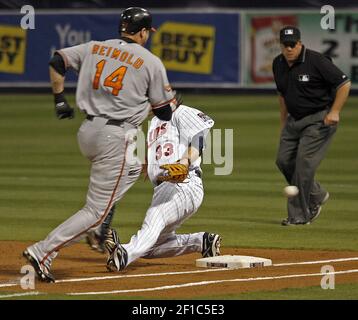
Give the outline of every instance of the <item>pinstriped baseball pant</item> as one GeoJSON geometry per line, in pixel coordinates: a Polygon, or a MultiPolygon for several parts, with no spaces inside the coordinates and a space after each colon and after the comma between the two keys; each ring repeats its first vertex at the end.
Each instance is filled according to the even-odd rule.
{"type": "MultiPolygon", "coordinates": [[[[128,179],[129,168],[133,169],[133,165],[127,161],[127,148],[133,144],[133,139],[126,137],[126,133],[133,129],[133,126],[124,123],[120,126],[106,125],[107,119],[96,117],[91,121],[85,120],[81,126],[78,133],[78,141],[81,151],[92,163],[89,187],[85,206],[75,214],[55,229],[43,240],[33,245],[29,248],[39,261],[49,267],[50,267],[52,260],[60,249],[80,240],[88,230],[93,228],[101,224],[114,203],[122,198],[124,194],[137,179],[128,179]]],[[[138,169],[138,177],[140,172],[138,169]]]]}
{"type": "Polygon", "coordinates": [[[127,265],[139,258],[150,258],[171,257],[194,252],[201,252],[202,248],[202,241],[204,232],[177,235],[175,232],[185,220],[189,218],[197,211],[201,204],[203,199],[203,187],[201,178],[197,177],[194,173],[190,173],[190,178],[188,183],[184,183],[176,184],[168,182],[164,182],[155,187],[151,207],[147,210],[145,219],[140,230],[133,236],[128,244],[122,244],[128,254],[128,261],[127,265]]]}

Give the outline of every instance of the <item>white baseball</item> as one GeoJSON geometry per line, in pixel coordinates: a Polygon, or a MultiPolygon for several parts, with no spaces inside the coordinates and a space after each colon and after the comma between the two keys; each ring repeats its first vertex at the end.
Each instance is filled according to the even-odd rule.
{"type": "Polygon", "coordinates": [[[293,197],[297,195],[298,195],[299,191],[299,190],[296,186],[290,185],[292,186],[286,186],[283,191],[284,195],[289,198],[293,197]]]}

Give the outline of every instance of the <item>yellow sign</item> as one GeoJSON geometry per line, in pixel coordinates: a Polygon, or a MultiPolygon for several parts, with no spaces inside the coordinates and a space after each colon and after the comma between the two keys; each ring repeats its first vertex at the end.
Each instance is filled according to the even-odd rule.
{"type": "Polygon", "coordinates": [[[167,70],[187,72],[203,74],[210,74],[212,71],[215,40],[215,27],[206,25],[186,23],[168,22],[162,24],[158,30],[154,35],[152,40],[151,51],[156,55],[161,58],[167,70]]]}
{"type": "Polygon", "coordinates": [[[7,25],[0,25],[0,72],[21,74],[24,73],[26,45],[26,30],[24,30],[20,27],[7,25]]]}

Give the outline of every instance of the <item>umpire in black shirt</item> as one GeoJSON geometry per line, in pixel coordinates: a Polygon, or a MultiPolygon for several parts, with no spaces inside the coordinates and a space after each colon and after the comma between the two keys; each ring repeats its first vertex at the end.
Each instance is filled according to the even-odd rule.
{"type": "Polygon", "coordinates": [[[288,199],[288,217],[282,221],[282,226],[310,224],[320,213],[322,204],[328,200],[329,194],[314,178],[317,169],[337,128],[340,116],[340,112],[349,94],[350,86],[350,81],[347,76],[332,63],[331,59],[317,52],[305,48],[301,42],[300,32],[297,28],[289,26],[282,29],[280,35],[281,54],[276,57],[273,62],[273,71],[279,97],[281,120],[281,135],[276,164],[285,177],[289,185],[296,185],[300,191],[298,195],[288,199]]]}

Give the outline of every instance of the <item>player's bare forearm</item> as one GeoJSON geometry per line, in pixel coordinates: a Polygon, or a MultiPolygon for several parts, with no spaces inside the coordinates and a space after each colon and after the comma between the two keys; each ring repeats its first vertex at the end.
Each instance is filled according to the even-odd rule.
{"type": "Polygon", "coordinates": [[[286,105],[283,97],[280,94],[279,98],[280,114],[280,129],[282,130],[286,122],[288,113],[286,105]]]}
{"type": "Polygon", "coordinates": [[[347,82],[337,90],[335,99],[330,111],[326,116],[323,122],[327,125],[333,125],[338,123],[340,119],[340,113],[348,97],[350,90],[351,86],[351,82],[347,82]]]}
{"type": "Polygon", "coordinates": [[[51,66],[49,67],[50,79],[53,93],[56,94],[60,93],[64,91],[64,87],[65,77],[60,74],[51,66]]]}
{"type": "Polygon", "coordinates": [[[182,157],[179,161],[179,163],[184,164],[189,166],[192,163],[198,159],[200,155],[199,150],[192,146],[190,146],[186,151],[182,157]]]}
{"type": "Polygon", "coordinates": [[[337,91],[336,95],[335,100],[332,106],[331,111],[339,113],[343,107],[348,97],[350,90],[351,86],[351,82],[347,82],[347,83],[340,87],[337,91]]]}

